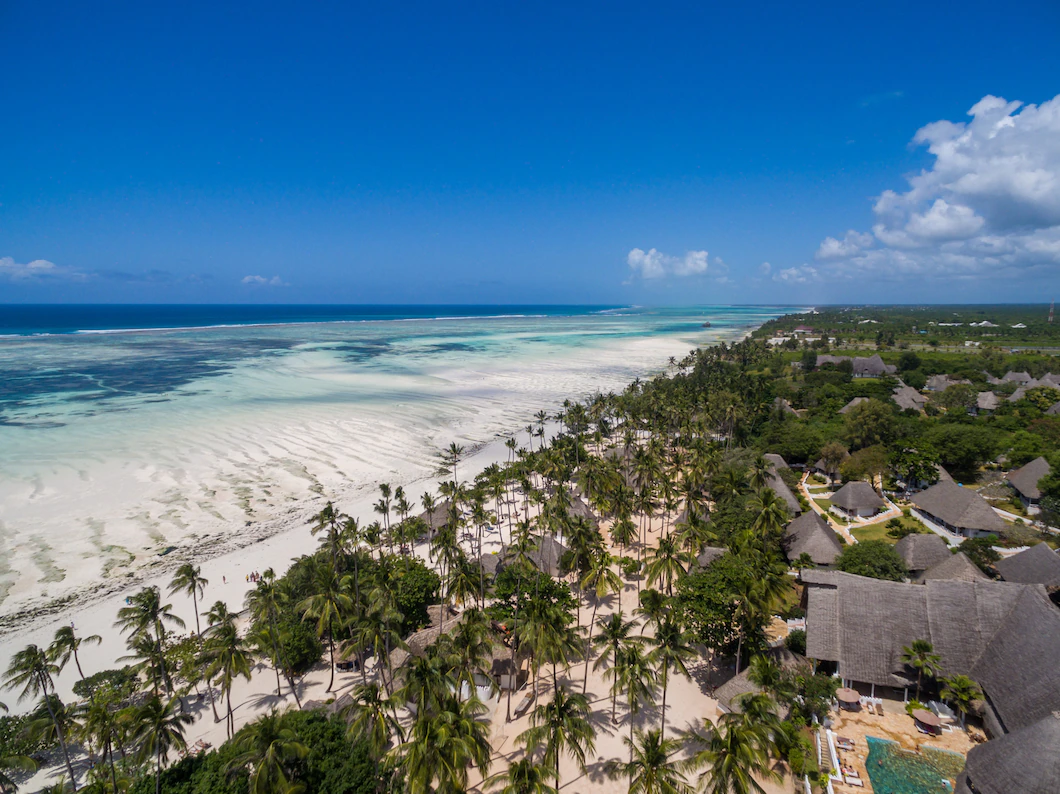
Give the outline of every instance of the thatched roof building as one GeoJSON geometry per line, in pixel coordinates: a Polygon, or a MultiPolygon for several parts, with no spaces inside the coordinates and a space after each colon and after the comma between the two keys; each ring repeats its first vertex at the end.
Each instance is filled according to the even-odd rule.
{"type": "Polygon", "coordinates": [[[777,470],[789,468],[789,466],[781,455],[774,453],[767,453],[762,456],[777,470]]]}
{"type": "Polygon", "coordinates": [[[728,553],[728,549],[724,547],[704,546],[696,558],[696,565],[702,569],[708,568],[713,562],[728,553]]]}
{"type": "Polygon", "coordinates": [[[1022,384],[1026,384],[1032,382],[1034,379],[1028,372],[1015,372],[1009,371],[1001,378],[1002,382],[1010,382],[1022,384]]]}
{"type": "Polygon", "coordinates": [[[855,407],[861,403],[866,401],[870,398],[864,397],[855,397],[846,404],[846,405],[839,409],[838,414],[844,415],[851,411],[855,407]]]}
{"type": "Polygon", "coordinates": [[[947,543],[938,535],[932,534],[911,534],[900,539],[895,546],[895,550],[900,556],[914,578],[934,566],[947,560],[953,556],[947,543]]]}
{"type": "Polygon", "coordinates": [[[967,756],[965,770],[958,779],[954,794],[1055,794],[1060,787],[1060,710],[1044,715],[1040,720],[1019,730],[972,748],[967,756]]]}
{"type": "Polygon", "coordinates": [[[976,491],[959,486],[951,480],[941,480],[937,484],[911,498],[912,503],[923,513],[928,520],[942,525],[950,531],[969,537],[990,533],[1002,533],[1005,529],[1005,523],[976,491]]]}
{"type": "Polygon", "coordinates": [[[842,545],[833,530],[816,512],[810,510],[786,525],[783,542],[785,553],[789,562],[795,562],[803,553],[808,554],[816,566],[831,566],[842,551],[842,545]]]}
{"type": "Polygon", "coordinates": [[[420,514],[420,518],[435,532],[445,527],[448,523],[451,506],[451,500],[446,499],[441,502],[437,503],[434,509],[430,511],[425,511],[420,514]]]}
{"type": "Polygon", "coordinates": [[[982,687],[988,707],[984,722],[992,735],[1025,727],[1060,706],[1060,665],[1041,662],[1060,658],[1060,613],[1041,586],[988,581],[927,580],[923,585],[889,582],[833,571],[804,571],[808,657],[837,663],[839,674],[846,680],[900,688],[914,685],[917,673],[901,661],[902,649],[918,638],[931,642],[947,675],[967,674],[982,687]]]}
{"type": "Polygon", "coordinates": [[[1045,414],[1052,416],[1060,415],[1060,401],[1056,402],[1050,408],[1046,410],[1045,414]]]}
{"type": "Polygon", "coordinates": [[[988,412],[996,410],[999,406],[1000,402],[996,394],[991,391],[977,392],[976,409],[980,412],[988,412]]]}
{"type": "Polygon", "coordinates": [[[1039,543],[1024,551],[996,562],[995,567],[1005,581],[1026,584],[1039,584],[1049,587],[1060,586],[1060,558],[1046,543],[1039,543]]]}
{"type": "Polygon", "coordinates": [[[583,518],[595,524],[599,522],[599,518],[593,511],[584,499],[577,495],[572,495],[568,512],[570,516],[583,518]]]}
{"type": "MultiPolygon", "coordinates": [[[[755,694],[765,691],[749,679],[749,668],[745,668],[742,672],[734,676],[715,690],[714,697],[717,702],[719,710],[723,712],[741,712],[740,699],[743,695],[755,694]]],[[[771,648],[765,653],[783,668],[791,668],[808,661],[784,647],[771,648]]]]}
{"type": "Polygon", "coordinates": [[[771,465],[767,474],[768,486],[784,503],[790,513],[797,516],[802,512],[802,508],[797,498],[785,482],[779,475],[775,466],[771,465]]]}
{"type": "Polygon", "coordinates": [[[896,366],[885,364],[879,354],[875,354],[870,357],[855,357],[852,361],[853,377],[880,377],[884,375],[895,374],[897,370],[896,366]]]}
{"type": "Polygon", "coordinates": [[[952,580],[970,582],[989,579],[963,552],[956,552],[948,555],[948,559],[942,561],[929,568],[919,577],[919,581],[926,581],[934,579],[941,580],[952,580]]]}
{"type": "Polygon", "coordinates": [[[970,384],[969,380],[956,380],[952,379],[947,375],[935,375],[928,378],[925,386],[926,390],[934,392],[941,392],[953,385],[964,384],[970,384]]]}
{"type": "Polygon", "coordinates": [[[894,388],[892,398],[901,410],[909,410],[922,411],[928,400],[915,389],[907,385],[903,385],[894,388]]]}
{"type": "MultiPolygon", "coordinates": [[[[838,472],[842,461],[838,464],[828,464],[822,457],[811,467],[816,471],[833,478],[838,472]]],[[[849,452],[845,451],[842,457],[843,462],[850,457],[849,452]]]]}
{"type": "Polygon", "coordinates": [[[869,483],[862,481],[851,481],[834,493],[830,500],[833,505],[850,515],[863,516],[871,516],[886,504],[869,483]]]}
{"type": "Polygon", "coordinates": [[[1008,474],[1007,480],[1018,493],[1025,504],[1036,504],[1042,496],[1038,481],[1052,472],[1049,464],[1044,457],[1040,456],[1008,474]]]}
{"type": "Polygon", "coordinates": [[[798,416],[797,412],[791,405],[789,401],[778,396],[773,400],[773,411],[778,412],[785,415],[798,416]]]}

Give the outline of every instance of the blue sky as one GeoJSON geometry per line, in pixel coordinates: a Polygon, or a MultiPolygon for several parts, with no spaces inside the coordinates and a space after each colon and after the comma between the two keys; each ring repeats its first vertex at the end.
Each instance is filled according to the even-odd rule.
{"type": "Polygon", "coordinates": [[[1060,285],[1060,98],[1060,9],[1055,2],[862,3],[630,4],[618,3],[196,4],[0,2],[0,107],[0,302],[416,302],[703,303],[1047,300],[1060,285]]]}

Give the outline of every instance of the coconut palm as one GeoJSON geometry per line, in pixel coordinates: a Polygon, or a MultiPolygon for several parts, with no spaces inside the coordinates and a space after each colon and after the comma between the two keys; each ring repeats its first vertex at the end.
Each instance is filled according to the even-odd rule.
{"type": "MultiPolygon", "coordinates": [[[[261,627],[262,631],[257,634],[255,638],[261,648],[267,652],[276,672],[277,684],[277,697],[281,696],[280,669],[287,670],[282,657],[282,637],[280,632],[279,623],[281,613],[287,605],[287,600],[277,582],[273,568],[268,568],[261,575],[254,588],[246,594],[244,604],[253,622],[261,627]]],[[[293,694],[300,708],[301,702],[292,676],[286,675],[293,694]]]]}
{"type": "Polygon", "coordinates": [[[38,764],[30,757],[19,755],[10,755],[8,756],[0,756],[0,794],[15,794],[18,787],[16,782],[5,773],[9,771],[34,772],[38,768],[38,764]]]}
{"type": "Polygon", "coordinates": [[[539,748],[544,748],[542,763],[555,769],[555,776],[558,786],[560,779],[560,758],[565,753],[576,761],[580,769],[584,772],[586,753],[594,752],[596,731],[591,722],[591,707],[585,695],[571,692],[565,687],[558,687],[549,702],[538,705],[531,714],[531,727],[518,736],[516,741],[525,744],[528,754],[532,754],[539,748]]]}
{"type": "Polygon", "coordinates": [[[11,690],[21,689],[19,696],[20,703],[28,698],[43,697],[59,743],[72,787],[76,791],[76,778],[74,774],[65,737],[49,694],[54,690],[53,677],[59,674],[59,667],[51,661],[44,649],[32,644],[14,654],[4,676],[4,687],[11,690]]]}
{"type": "Polygon", "coordinates": [[[650,551],[647,560],[646,576],[649,587],[657,582],[665,582],[668,596],[672,596],[672,588],[673,582],[686,574],[690,565],[694,559],[691,553],[684,549],[681,544],[679,538],[672,536],[659,538],[658,546],[650,551]]]}
{"type": "Polygon", "coordinates": [[[380,685],[374,682],[355,686],[351,693],[352,702],[343,708],[342,715],[347,724],[347,734],[350,739],[367,741],[374,759],[381,758],[395,733],[401,735],[401,726],[392,715],[393,707],[380,685]]]}
{"type": "Polygon", "coordinates": [[[751,528],[759,540],[768,540],[779,537],[788,519],[787,506],[776,494],[772,489],[761,489],[748,500],[748,507],[756,516],[751,528]]]}
{"type": "Polygon", "coordinates": [[[651,659],[661,670],[660,683],[662,690],[662,696],[660,726],[663,736],[665,736],[666,701],[670,671],[672,670],[688,678],[687,663],[695,657],[696,653],[690,645],[690,636],[674,618],[668,616],[657,626],[654,636],[648,641],[654,646],[651,652],[651,659]]]}
{"type": "Polygon", "coordinates": [[[348,591],[348,579],[338,575],[334,567],[320,564],[314,561],[311,565],[312,594],[301,601],[296,607],[303,614],[303,620],[315,620],[317,635],[322,639],[327,638],[330,656],[330,675],[329,684],[326,691],[330,692],[334,686],[335,668],[335,631],[353,611],[353,603],[348,591]]]}
{"type": "Polygon", "coordinates": [[[61,626],[56,632],[52,643],[48,649],[49,658],[56,663],[60,672],[62,671],[72,658],[78,671],[79,676],[83,680],[85,676],[82,670],[78,655],[78,650],[83,643],[98,645],[103,641],[99,635],[91,635],[81,638],[77,637],[72,626],[61,626]]]}
{"type": "Polygon", "coordinates": [[[614,762],[608,767],[612,777],[625,776],[628,780],[628,794],[692,794],[693,790],[682,771],[683,763],[676,759],[682,748],[682,743],[675,739],[665,739],[659,730],[653,729],[646,731],[635,731],[635,741],[623,736],[623,741],[630,751],[632,759],[628,762],[614,762]]]}
{"type": "Polygon", "coordinates": [[[119,736],[118,713],[114,708],[115,704],[102,691],[97,690],[89,700],[81,706],[79,713],[81,728],[81,736],[88,740],[102,758],[108,763],[111,783],[114,793],[119,791],[118,781],[114,755],[115,747],[119,736]]]}
{"type": "Polygon", "coordinates": [[[962,674],[958,674],[941,680],[943,685],[940,695],[943,700],[952,703],[961,714],[961,725],[964,729],[966,715],[971,709],[973,701],[982,698],[982,692],[978,685],[968,676],[962,674]]]}
{"type": "Polygon", "coordinates": [[[340,530],[344,517],[339,511],[334,508],[332,502],[328,501],[322,510],[311,518],[312,525],[311,532],[314,536],[321,532],[325,533],[320,543],[328,552],[332,567],[337,573],[339,564],[340,530]]]}
{"type": "Polygon", "coordinates": [[[705,731],[694,730],[683,734],[683,740],[698,747],[684,765],[689,771],[699,771],[699,783],[708,794],[767,794],[755,777],[778,780],[780,776],[770,768],[769,756],[763,744],[761,732],[750,724],[740,714],[730,713],[721,716],[717,728],[708,720],[704,720],[705,731]]]}
{"type": "Polygon", "coordinates": [[[134,636],[152,637],[154,643],[162,681],[168,691],[172,692],[172,683],[166,666],[162,649],[166,638],[166,623],[184,629],[184,621],[172,613],[172,604],[162,604],[160,590],[156,585],[144,588],[127,600],[127,605],[119,609],[115,626],[120,628],[123,634],[127,632],[134,636]]]}
{"type": "Polygon", "coordinates": [[[901,661],[917,670],[916,700],[920,700],[922,678],[925,674],[932,678],[940,672],[941,657],[934,653],[932,642],[918,638],[909,646],[904,646],[902,650],[901,661]]]}
{"type": "Polygon", "coordinates": [[[167,761],[171,750],[181,751],[187,749],[184,735],[185,727],[193,722],[195,718],[181,710],[178,698],[173,698],[164,704],[158,697],[153,697],[135,711],[136,724],[135,739],[139,747],[139,758],[141,762],[154,758],[155,764],[155,793],[159,794],[161,787],[161,771],[163,763],[167,761]]]}
{"type": "Polygon", "coordinates": [[[205,587],[210,582],[201,575],[201,568],[190,563],[185,563],[177,568],[169,586],[170,595],[181,593],[190,596],[193,602],[193,610],[195,617],[196,633],[201,635],[199,620],[199,611],[197,605],[198,599],[202,597],[205,587]]]}
{"type": "Polygon", "coordinates": [[[592,646],[602,651],[593,665],[594,671],[605,667],[612,677],[616,677],[616,686],[612,687],[612,705],[611,722],[616,724],[616,712],[617,696],[619,689],[616,671],[619,666],[621,656],[630,645],[642,643],[643,637],[634,635],[635,621],[624,621],[622,612],[620,611],[600,620],[598,633],[591,639],[592,646]]]}
{"type": "Polygon", "coordinates": [[[237,754],[224,766],[227,773],[245,769],[249,771],[249,794],[284,794],[298,790],[291,782],[298,761],[309,755],[309,749],[291,728],[285,727],[283,717],[274,710],[243,728],[232,743],[232,750],[237,754]]]}
{"type": "Polygon", "coordinates": [[[483,781],[483,787],[492,787],[500,794],[557,794],[557,789],[548,782],[551,772],[543,766],[537,764],[530,758],[523,758],[511,763],[506,770],[483,781]]]}
{"type": "MultiPolygon", "coordinates": [[[[589,569],[582,579],[581,588],[592,592],[594,599],[593,613],[589,625],[590,634],[595,623],[599,602],[610,594],[617,592],[620,596],[623,585],[622,580],[612,568],[615,558],[601,548],[591,557],[589,569]]],[[[585,665],[583,680],[583,694],[587,688],[587,678],[591,649],[596,646],[591,642],[586,644],[585,665]]],[[[621,600],[618,607],[621,614],[621,600]]]]}
{"type": "Polygon", "coordinates": [[[490,764],[489,723],[482,717],[487,710],[475,696],[461,702],[451,693],[436,713],[421,712],[413,724],[407,741],[392,750],[389,758],[402,764],[405,773],[407,794],[431,794],[435,792],[459,792],[467,790],[470,767],[477,766],[484,778],[488,773],[490,764]]]}
{"type": "Polygon", "coordinates": [[[239,635],[234,619],[226,619],[211,626],[207,631],[203,654],[206,665],[206,676],[209,681],[216,680],[226,701],[227,715],[226,726],[229,739],[235,733],[233,709],[231,699],[231,690],[236,678],[241,676],[249,681],[251,677],[251,659],[246,645],[239,635]]]}

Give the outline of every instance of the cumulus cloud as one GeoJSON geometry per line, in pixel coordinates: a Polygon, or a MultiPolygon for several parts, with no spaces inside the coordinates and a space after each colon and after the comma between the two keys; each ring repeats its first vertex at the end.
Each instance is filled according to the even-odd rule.
{"type": "Polygon", "coordinates": [[[764,276],[769,276],[771,272],[772,268],[771,264],[768,262],[763,262],[759,267],[759,273],[764,276]]]}
{"type": "Polygon", "coordinates": [[[68,268],[59,266],[47,260],[40,259],[31,261],[27,263],[18,263],[11,257],[0,257],[0,279],[15,281],[27,281],[57,279],[82,279],[85,275],[68,268]]]}
{"type": "Polygon", "coordinates": [[[912,142],[925,147],[934,158],[931,166],[908,178],[907,191],[884,190],[872,206],[875,217],[871,233],[849,230],[843,238],[826,237],[815,255],[834,276],[1009,277],[1032,270],[1060,266],[1060,95],[1040,105],[1025,105],[988,95],[969,109],[970,122],[935,121],[918,130],[912,142]]]}
{"type": "Polygon", "coordinates": [[[707,250],[689,251],[680,257],[668,255],[653,248],[647,251],[634,247],[627,256],[627,262],[633,275],[639,274],[643,279],[658,279],[669,275],[683,277],[706,274],[709,267],[709,256],[707,250]]]}
{"type": "Polygon", "coordinates": [[[288,286],[278,275],[271,278],[258,275],[246,275],[241,281],[242,284],[250,286],[269,286],[273,287],[288,286]]]}
{"type": "Polygon", "coordinates": [[[811,266],[805,264],[801,266],[787,268],[779,270],[773,277],[773,281],[790,284],[803,284],[819,280],[819,274],[817,269],[811,266]]]}

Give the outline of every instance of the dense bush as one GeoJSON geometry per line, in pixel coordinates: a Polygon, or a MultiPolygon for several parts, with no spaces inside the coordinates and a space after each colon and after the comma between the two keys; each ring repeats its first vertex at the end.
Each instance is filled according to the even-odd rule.
{"type": "Polygon", "coordinates": [[[120,669],[103,670],[74,683],[72,690],[79,698],[88,699],[96,692],[104,688],[110,689],[119,701],[127,698],[133,694],[138,682],[138,676],[131,667],[127,666],[120,669]]]}
{"type": "Polygon", "coordinates": [[[319,661],[323,652],[323,646],[311,624],[300,620],[292,615],[285,616],[279,625],[282,639],[280,645],[281,658],[293,674],[300,675],[306,672],[319,661]]]}
{"type": "Polygon", "coordinates": [[[805,630],[799,629],[793,629],[785,639],[785,645],[787,649],[793,653],[806,656],[806,634],[805,630]]]}
{"type": "Polygon", "coordinates": [[[874,540],[855,544],[845,547],[836,561],[836,569],[849,573],[879,579],[894,581],[903,581],[908,572],[902,559],[891,545],[882,541],[874,540]]]}

